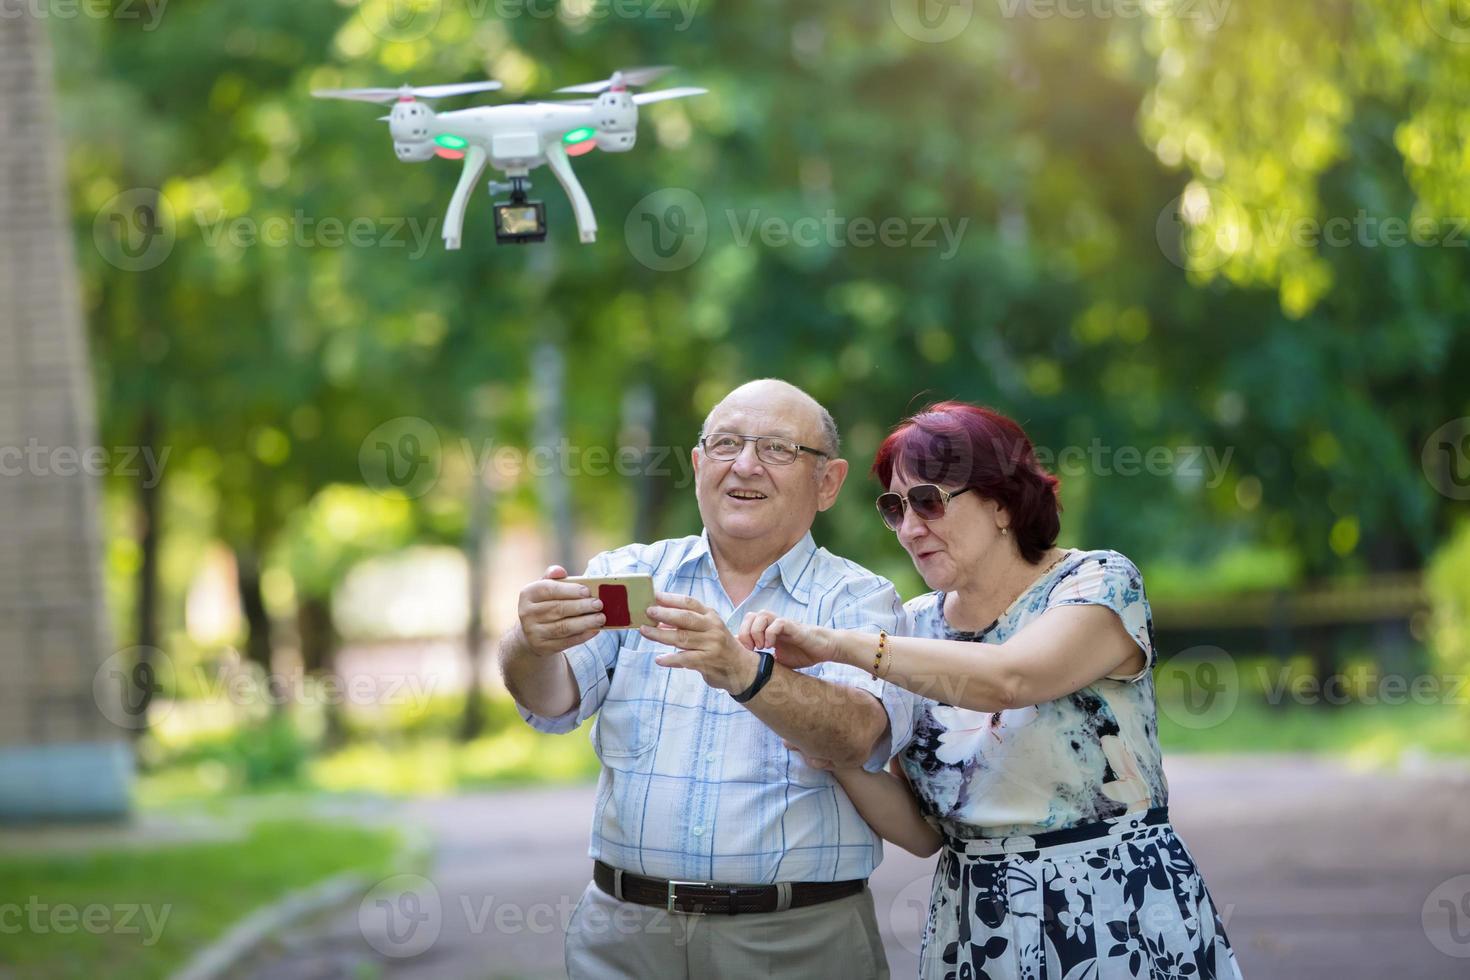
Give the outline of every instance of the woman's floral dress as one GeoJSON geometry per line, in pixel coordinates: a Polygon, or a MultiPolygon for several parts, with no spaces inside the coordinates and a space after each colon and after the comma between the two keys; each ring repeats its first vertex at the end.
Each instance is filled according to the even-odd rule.
{"type": "Polygon", "coordinates": [[[1001,644],[1055,606],[1092,604],[1110,608],[1146,655],[1145,667],[1133,676],[1109,677],[1052,702],[1000,712],[978,712],[925,699],[917,713],[913,737],[899,757],[927,819],[943,833],[946,842],[935,874],[921,960],[923,978],[1062,980],[1129,978],[1238,978],[1240,974],[1220,918],[1191,856],[1167,819],[1167,787],[1161,764],[1151,669],[1155,658],[1151,615],[1138,569],[1125,557],[1111,550],[1070,553],[1022,594],[991,626],[978,632],[953,631],[944,620],[944,593],[922,595],[907,604],[916,636],[1001,644]]]}

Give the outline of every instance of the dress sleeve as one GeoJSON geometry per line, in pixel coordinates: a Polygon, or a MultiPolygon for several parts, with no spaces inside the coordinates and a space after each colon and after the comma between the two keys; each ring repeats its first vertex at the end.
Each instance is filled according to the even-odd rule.
{"type": "Polygon", "coordinates": [[[1144,653],[1145,663],[1141,670],[1132,674],[1109,674],[1108,679],[1130,682],[1137,682],[1150,674],[1156,659],[1151,612],[1144,590],[1141,574],[1131,560],[1116,552],[1091,553],[1080,563],[1060,578],[1049,595],[1047,607],[1074,605],[1099,605],[1111,609],[1119,618],[1125,630],[1144,653]]]}

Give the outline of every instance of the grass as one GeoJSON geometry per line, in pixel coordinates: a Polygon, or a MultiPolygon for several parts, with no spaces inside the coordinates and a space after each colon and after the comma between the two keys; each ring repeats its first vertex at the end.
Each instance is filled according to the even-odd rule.
{"type": "Polygon", "coordinates": [[[165,977],[182,966],[202,945],[218,937],[249,912],[290,892],[344,871],[359,870],[376,877],[387,873],[398,844],[395,833],[349,825],[333,825],[307,820],[280,820],[258,823],[240,839],[66,855],[0,855],[0,907],[8,921],[0,921],[0,959],[6,976],[89,979],[102,976],[165,977]]]}

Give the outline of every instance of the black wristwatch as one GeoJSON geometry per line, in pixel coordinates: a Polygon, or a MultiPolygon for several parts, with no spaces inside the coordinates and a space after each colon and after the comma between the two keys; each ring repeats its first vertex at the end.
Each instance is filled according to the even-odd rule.
{"type": "Polygon", "coordinates": [[[746,703],[758,694],[768,682],[772,676],[775,663],[775,658],[773,654],[767,651],[760,651],[759,655],[761,659],[755,679],[750,686],[738,694],[732,694],[733,699],[738,703],[746,703]]]}

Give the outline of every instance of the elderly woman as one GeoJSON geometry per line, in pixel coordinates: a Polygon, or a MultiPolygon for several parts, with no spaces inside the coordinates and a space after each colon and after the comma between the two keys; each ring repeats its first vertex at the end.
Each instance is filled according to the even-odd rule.
{"type": "Polygon", "coordinates": [[[1240,977],[1224,927],[1191,856],[1169,822],[1151,672],[1155,654],[1151,616],[1138,569],[1119,552],[1059,549],[1057,480],[1037,463],[1030,440],[1014,421],[987,408],[946,401],[899,424],[880,447],[872,471],[885,488],[877,507],[932,591],[908,602],[911,637],[832,630],[758,612],[746,617],[740,639],[753,649],[773,649],[778,660],[795,668],[827,661],[852,664],[920,696],[912,733],[893,732],[898,755],[891,772],[832,769],[863,817],[881,836],[923,857],[941,847],[921,956],[922,977],[1001,978],[1240,977]]]}

